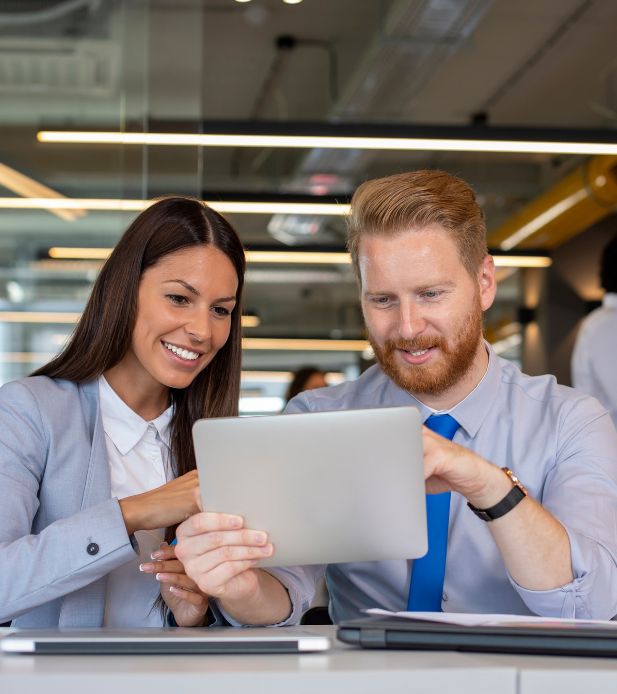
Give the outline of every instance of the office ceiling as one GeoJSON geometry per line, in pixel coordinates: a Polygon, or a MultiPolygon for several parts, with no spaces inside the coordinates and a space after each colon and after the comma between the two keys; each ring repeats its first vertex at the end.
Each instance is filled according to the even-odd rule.
{"type": "MultiPolygon", "coordinates": [[[[189,148],[41,144],[34,137],[40,128],[139,130],[181,123],[194,133],[208,120],[322,121],[339,123],[466,124],[483,121],[493,125],[613,129],[617,122],[617,55],[613,31],[617,23],[617,3],[610,0],[307,0],[292,6],[280,0],[55,0],[0,0],[0,161],[70,198],[141,198],[179,191],[216,199],[220,195],[323,194],[345,197],[364,179],[416,168],[444,168],[472,182],[486,211],[489,229],[497,226],[582,162],[581,157],[463,153],[189,148]]],[[[80,308],[93,276],[94,269],[39,262],[50,245],[111,246],[131,218],[124,212],[91,212],[70,222],[45,211],[0,210],[0,293],[5,306],[21,302],[35,308],[80,308]]],[[[363,337],[354,281],[347,266],[265,267],[250,267],[246,307],[260,316],[262,324],[249,335],[275,337],[363,337]]],[[[247,246],[314,245],[338,248],[344,244],[344,225],[341,218],[249,215],[229,215],[247,246]]],[[[513,315],[520,298],[516,274],[503,273],[498,304],[489,320],[497,327],[513,315]]],[[[307,355],[247,353],[247,364],[253,367],[294,366],[307,355]]],[[[310,358],[330,368],[345,367],[343,356],[330,354],[310,358]]],[[[47,349],[40,335],[29,348],[47,349]]],[[[15,195],[0,186],[0,197],[15,195]]]]}

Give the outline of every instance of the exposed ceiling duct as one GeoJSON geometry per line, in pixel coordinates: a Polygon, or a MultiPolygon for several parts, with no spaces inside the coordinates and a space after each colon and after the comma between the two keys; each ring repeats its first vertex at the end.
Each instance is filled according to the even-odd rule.
{"type": "Polygon", "coordinates": [[[532,248],[555,248],[577,234],[592,226],[596,222],[615,211],[617,207],[617,156],[597,156],[588,160],[527,205],[516,214],[488,235],[488,246],[508,251],[515,248],[527,249],[532,248]]]}
{"type": "MultiPolygon", "coordinates": [[[[370,121],[377,113],[381,121],[409,118],[415,97],[445,59],[458,50],[474,30],[493,0],[395,0],[381,18],[380,25],[372,44],[343,89],[340,96],[328,115],[331,120],[345,119],[370,121]]],[[[327,175],[331,177],[330,183],[320,190],[320,194],[340,192],[354,187],[358,171],[364,170],[373,153],[360,150],[338,151],[314,149],[305,157],[298,168],[295,184],[305,186],[316,176],[327,175]]],[[[325,218],[319,218],[311,227],[311,234],[307,238],[307,220],[297,220],[292,215],[273,219],[269,229],[274,237],[289,245],[297,237],[299,243],[332,241],[333,233],[331,222],[325,218]]],[[[288,187],[293,190],[294,182],[288,187]]]]}

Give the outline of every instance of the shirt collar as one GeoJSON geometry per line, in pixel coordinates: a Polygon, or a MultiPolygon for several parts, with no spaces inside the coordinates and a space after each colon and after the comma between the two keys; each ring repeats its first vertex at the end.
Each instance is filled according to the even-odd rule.
{"type": "MultiPolygon", "coordinates": [[[[465,398],[446,412],[453,417],[472,439],[477,433],[483,421],[491,409],[501,381],[501,365],[499,359],[488,342],[485,342],[489,360],[487,370],[479,383],[465,398]]],[[[402,390],[391,381],[391,385],[396,389],[407,396],[401,404],[414,404],[420,411],[423,423],[430,416],[435,413],[435,411],[410,394],[402,390]]],[[[395,402],[399,402],[402,398],[397,398],[395,402]]]]}
{"type": "Polygon", "coordinates": [[[132,410],[117,394],[108,383],[102,374],[98,380],[101,414],[104,430],[122,455],[126,455],[144,436],[150,423],[154,426],[160,437],[167,447],[170,448],[170,428],[173,411],[173,406],[169,407],[158,417],[150,422],[145,420],[132,410]]]}

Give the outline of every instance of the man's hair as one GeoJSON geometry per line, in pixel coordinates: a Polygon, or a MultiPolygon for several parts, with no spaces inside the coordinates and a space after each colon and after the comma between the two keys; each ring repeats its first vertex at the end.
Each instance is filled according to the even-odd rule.
{"type": "Polygon", "coordinates": [[[606,292],[617,293],[617,235],[615,235],[609,243],[605,247],[602,253],[600,268],[600,275],[601,285],[606,292]]]}
{"type": "Polygon", "coordinates": [[[420,170],[367,181],[358,187],[351,201],[351,209],[348,221],[348,246],[356,274],[359,278],[358,254],[361,237],[372,235],[392,236],[402,232],[438,224],[450,233],[457,245],[462,262],[469,273],[474,277],[488,252],[486,244],[486,228],[484,214],[477,202],[474,192],[466,182],[444,171],[436,170],[420,170]]]}

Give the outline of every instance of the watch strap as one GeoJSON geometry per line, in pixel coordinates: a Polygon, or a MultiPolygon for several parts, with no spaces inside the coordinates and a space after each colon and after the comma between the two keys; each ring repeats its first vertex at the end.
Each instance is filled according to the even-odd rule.
{"type": "Polygon", "coordinates": [[[476,507],[469,502],[467,502],[468,507],[479,517],[483,520],[489,522],[498,519],[506,514],[522,501],[527,495],[527,491],[512,472],[507,468],[502,468],[505,473],[512,481],[513,487],[503,499],[493,506],[487,509],[480,509],[476,507]]]}

